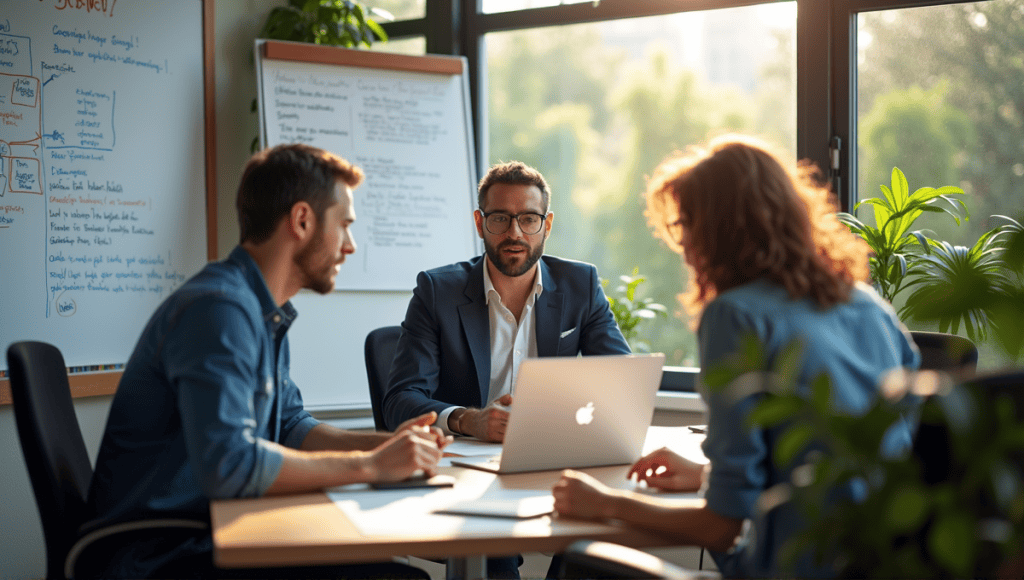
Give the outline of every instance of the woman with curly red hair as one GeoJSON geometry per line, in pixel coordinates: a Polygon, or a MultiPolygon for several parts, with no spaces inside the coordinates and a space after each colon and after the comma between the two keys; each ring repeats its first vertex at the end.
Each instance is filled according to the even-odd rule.
{"type": "MultiPolygon", "coordinates": [[[[799,369],[793,369],[799,392],[808,392],[810,382],[825,372],[832,382],[832,406],[850,415],[865,411],[876,396],[879,379],[894,368],[916,369],[920,356],[892,309],[868,284],[868,246],[838,221],[828,191],[814,183],[812,167],[788,163],[761,141],[731,134],[667,159],[656,170],[647,187],[647,215],[658,236],[686,258],[690,288],[680,297],[697,330],[703,384],[704,374],[740,352],[743,337],[754,336],[766,352],[769,369],[781,351],[796,342],[803,348],[799,369]]],[[[652,487],[693,492],[704,482],[704,496],[701,500],[674,501],[608,488],[582,473],[566,472],[554,489],[555,506],[560,516],[621,520],[673,538],[681,544],[707,547],[725,577],[831,576],[835,571],[816,565],[809,555],[795,563],[795,569],[782,568],[776,556],[784,541],[802,528],[801,515],[788,503],[768,513],[759,513],[755,505],[762,492],[779,483],[790,481],[791,470],[802,461],[779,467],[772,457],[779,431],[750,426],[745,418],[764,393],[747,391],[743,396],[729,390],[702,390],[708,409],[708,431],[702,448],[709,461],[706,469],[663,448],[639,460],[629,472],[652,487]]],[[[910,447],[910,428],[901,424],[891,432],[879,453],[895,453],[910,447]]]]}

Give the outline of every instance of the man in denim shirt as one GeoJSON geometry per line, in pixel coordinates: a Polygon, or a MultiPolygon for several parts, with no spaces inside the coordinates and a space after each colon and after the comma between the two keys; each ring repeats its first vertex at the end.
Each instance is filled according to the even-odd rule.
{"type": "MultiPolygon", "coordinates": [[[[242,240],[225,261],[210,264],[169,297],[150,319],[124,371],[111,408],[89,494],[92,516],[110,522],[174,516],[207,519],[210,500],[305,492],[349,483],[404,479],[418,471],[432,473],[448,440],[432,424],[437,416],[427,414],[400,425],[395,434],[347,432],[319,422],[304,410],[299,390],[290,379],[287,331],[297,314],[288,300],[303,288],[329,293],[344,257],[356,250],[349,228],[354,219],[352,191],[364,178],[360,169],[327,152],[304,145],[284,145],[254,155],[244,171],[236,199],[242,240]]],[[[217,570],[212,566],[210,534],[176,536],[164,529],[116,536],[93,556],[90,573],[105,577],[193,577],[239,573],[243,576],[331,576],[364,577],[425,576],[417,569],[392,563],[305,570],[217,570]]]]}

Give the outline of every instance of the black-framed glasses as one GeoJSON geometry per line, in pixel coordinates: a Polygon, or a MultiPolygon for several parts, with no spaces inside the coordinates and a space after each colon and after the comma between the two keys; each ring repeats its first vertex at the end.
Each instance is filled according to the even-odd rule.
{"type": "Polygon", "coordinates": [[[526,212],[512,215],[504,212],[484,212],[481,210],[484,220],[484,224],[487,231],[494,235],[504,234],[509,228],[514,218],[518,222],[519,227],[523,234],[530,235],[540,233],[547,215],[531,212],[526,212]]]}

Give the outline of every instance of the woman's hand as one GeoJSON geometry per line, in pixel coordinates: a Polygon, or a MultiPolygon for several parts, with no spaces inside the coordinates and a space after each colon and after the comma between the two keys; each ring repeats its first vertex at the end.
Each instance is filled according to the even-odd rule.
{"type": "Polygon", "coordinates": [[[552,492],[554,499],[554,508],[560,516],[582,519],[605,519],[614,518],[616,504],[623,495],[619,492],[608,487],[587,474],[571,470],[564,470],[560,479],[555,485],[552,492]]]}
{"type": "Polygon", "coordinates": [[[635,463],[628,473],[627,478],[636,477],[638,481],[644,481],[651,487],[668,491],[686,492],[700,490],[705,465],[693,462],[666,448],[661,448],[643,457],[635,463]]]}

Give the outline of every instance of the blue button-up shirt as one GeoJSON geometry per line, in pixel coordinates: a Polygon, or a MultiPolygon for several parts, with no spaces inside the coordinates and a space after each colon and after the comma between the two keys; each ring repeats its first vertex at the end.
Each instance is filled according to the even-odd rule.
{"type": "MultiPolygon", "coordinates": [[[[753,334],[759,341],[771,362],[785,348],[796,341],[802,346],[802,366],[795,375],[799,392],[808,392],[810,383],[824,372],[832,380],[831,404],[838,410],[853,416],[865,412],[878,395],[879,378],[896,368],[917,369],[920,361],[920,354],[894,312],[869,286],[858,284],[848,301],[823,310],[809,299],[791,300],[783,287],[761,280],[725,291],[704,309],[698,333],[702,370],[711,369],[739,350],[742,336],[753,334]]],[[[711,553],[724,577],[817,577],[833,575],[834,571],[815,565],[809,555],[799,560],[794,571],[780,567],[777,554],[784,542],[806,525],[795,507],[788,503],[764,515],[755,508],[760,494],[777,483],[790,481],[793,465],[779,467],[772,458],[779,431],[750,427],[745,419],[760,398],[755,394],[737,399],[731,391],[703,392],[708,408],[708,433],[702,448],[711,465],[705,496],[709,510],[730,518],[752,520],[746,535],[731,553],[711,553]]],[[[910,424],[895,424],[883,444],[882,453],[896,454],[911,447],[910,424]]]]}
{"type": "Polygon", "coordinates": [[[210,499],[262,496],[275,480],[284,459],[268,441],[297,449],[317,422],[304,410],[300,392],[289,377],[289,353],[286,332],[297,315],[290,303],[277,306],[257,265],[246,251],[238,246],[223,262],[211,263],[168,298],[149,320],[127,364],[111,407],[90,490],[89,502],[93,517],[117,521],[172,513],[207,518],[210,499]]]}

